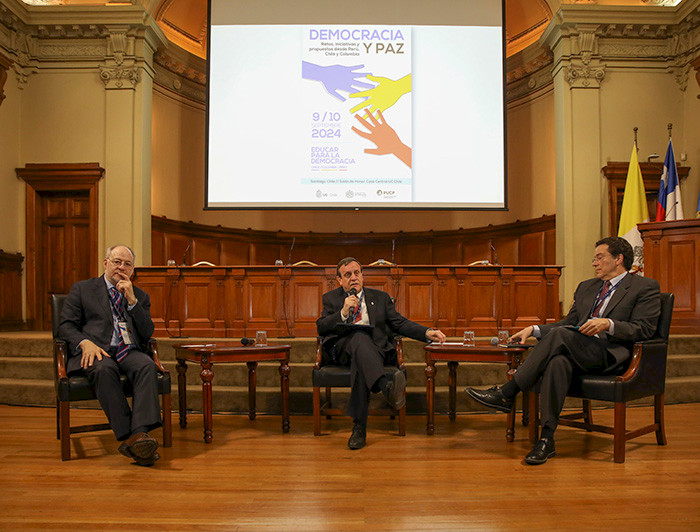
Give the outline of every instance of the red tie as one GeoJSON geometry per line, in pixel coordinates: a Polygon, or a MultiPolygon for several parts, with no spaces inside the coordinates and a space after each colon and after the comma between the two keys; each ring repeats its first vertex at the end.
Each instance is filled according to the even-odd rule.
{"type": "Polygon", "coordinates": [[[598,301],[591,315],[592,318],[597,318],[606,299],[606,296],[610,290],[611,284],[609,280],[606,280],[603,286],[602,292],[599,294],[598,301]]]}

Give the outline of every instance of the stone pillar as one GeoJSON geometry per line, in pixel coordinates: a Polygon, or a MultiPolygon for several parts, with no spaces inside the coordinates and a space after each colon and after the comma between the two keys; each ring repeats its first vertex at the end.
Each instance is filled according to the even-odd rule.
{"type": "Polygon", "coordinates": [[[556,25],[552,24],[542,37],[553,51],[553,67],[555,130],[556,213],[557,264],[566,265],[559,290],[564,302],[564,312],[568,311],[576,285],[582,280],[591,276],[590,259],[595,241],[602,236],[602,223],[606,205],[601,190],[600,86],[605,76],[605,67],[597,54],[597,24],[556,25]]]}

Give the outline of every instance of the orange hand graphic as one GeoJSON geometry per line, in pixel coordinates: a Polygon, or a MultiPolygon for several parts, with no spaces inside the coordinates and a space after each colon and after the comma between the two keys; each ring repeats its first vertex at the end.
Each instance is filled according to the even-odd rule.
{"type": "Polygon", "coordinates": [[[403,144],[394,130],[386,122],[382,114],[381,110],[377,110],[377,117],[373,116],[368,107],[365,111],[369,121],[357,114],[354,117],[369,131],[367,132],[360,130],[353,126],[352,130],[359,135],[373,142],[378,147],[364,149],[365,153],[378,155],[393,154],[400,160],[410,168],[412,167],[412,151],[407,145],[403,144]]]}

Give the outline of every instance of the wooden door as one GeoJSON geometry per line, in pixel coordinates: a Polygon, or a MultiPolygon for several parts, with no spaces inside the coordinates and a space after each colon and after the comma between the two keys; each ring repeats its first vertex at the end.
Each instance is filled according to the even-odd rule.
{"type": "Polygon", "coordinates": [[[97,243],[90,243],[90,215],[89,194],[87,190],[78,191],[46,192],[41,194],[41,236],[42,244],[37,251],[37,264],[39,268],[38,283],[39,300],[43,308],[38,309],[37,316],[41,318],[42,329],[51,329],[51,315],[50,300],[53,293],[66,294],[75,282],[91,277],[90,246],[97,243]]]}
{"type": "Polygon", "coordinates": [[[96,276],[99,270],[98,243],[98,182],[105,173],[98,163],[42,163],[28,165],[16,169],[17,175],[27,183],[26,197],[27,245],[26,289],[27,293],[27,325],[32,329],[51,330],[50,295],[54,293],[67,293],[74,282],[96,276]]]}

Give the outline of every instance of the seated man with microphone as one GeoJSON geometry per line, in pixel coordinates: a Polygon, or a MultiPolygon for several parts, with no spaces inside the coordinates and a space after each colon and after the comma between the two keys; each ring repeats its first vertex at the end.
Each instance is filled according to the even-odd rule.
{"type": "Polygon", "coordinates": [[[363,287],[362,265],[354,257],[346,257],[338,263],[336,272],[339,287],[323,295],[323,308],[321,317],[317,321],[317,330],[322,342],[324,360],[351,367],[352,386],[346,413],[353,418],[353,429],[347,446],[354,450],[364,447],[366,443],[366,430],[370,392],[382,392],[388,404],[397,409],[405,405],[405,376],[398,370],[390,381],[384,374],[384,366],[396,363],[394,335],[406,336],[424,342],[431,341],[444,342],[446,338],[441,331],[429,328],[408,320],[396,311],[392,299],[386,292],[363,287]]]}

